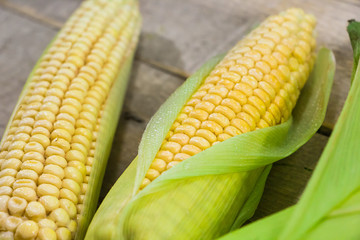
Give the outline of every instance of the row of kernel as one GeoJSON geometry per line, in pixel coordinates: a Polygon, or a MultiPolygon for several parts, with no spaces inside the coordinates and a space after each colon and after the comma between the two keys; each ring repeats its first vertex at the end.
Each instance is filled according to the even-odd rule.
{"type": "Polygon", "coordinates": [[[104,105],[103,103],[102,109],[99,114],[98,116],[96,125],[92,135],[92,139],[91,143],[90,150],[86,159],[85,166],[86,171],[85,175],[84,180],[81,187],[81,192],[77,206],[76,205],[78,215],[77,219],[79,222],[80,218],[83,208],[83,206],[87,190],[88,182],[88,181],[90,177],[92,167],[94,160],[94,156],[97,138],[101,120],[101,118],[103,114],[103,109],[104,105]]]}
{"type": "MultiPolygon", "coordinates": [[[[129,45],[129,40],[130,40],[127,36],[131,35],[131,31],[133,30],[133,24],[134,23],[130,22],[125,29],[122,30],[120,39],[115,47],[112,51],[111,56],[107,57],[107,62],[102,72],[99,76],[97,81],[89,92],[89,96],[85,101],[84,110],[81,114],[85,119],[79,119],[76,126],[83,127],[85,123],[92,126],[91,129],[95,126],[95,129],[99,127],[95,120],[100,121],[100,117],[97,117],[97,111],[89,107],[95,105],[98,110],[101,103],[105,101],[108,92],[117,73],[116,71],[119,67],[124,55],[124,52],[129,45]],[[90,116],[93,112],[93,117],[90,116]]],[[[79,141],[83,143],[86,147],[86,151],[89,151],[89,157],[87,157],[87,161],[93,159],[95,149],[90,146],[95,144],[94,138],[96,142],[96,136],[91,136],[91,132],[87,132],[86,136],[78,135],[73,137],[79,137],[79,141]]],[[[91,167],[86,166],[86,174],[84,183],[82,188],[86,190],[87,183],[87,179],[89,178],[91,167]]],[[[80,197],[81,201],[78,205],[79,212],[81,208],[84,196],[80,197]]],[[[74,156],[78,155],[80,156],[79,152],[74,151],[74,156]]],[[[96,129],[92,134],[97,134],[96,129]]],[[[80,158],[84,160],[86,156],[83,158],[80,158]]],[[[126,17],[122,20],[125,21],[126,17]]]]}
{"type": "MultiPolygon", "coordinates": [[[[2,150],[6,150],[8,146],[11,142],[14,134],[17,129],[19,123],[24,114],[27,115],[34,111],[39,109],[41,103],[35,100],[40,99],[43,94],[44,88],[46,92],[46,90],[49,86],[49,82],[41,80],[41,76],[46,73],[51,67],[52,71],[57,71],[57,68],[63,59],[61,53],[55,55],[49,53],[52,48],[50,48],[48,53],[45,55],[42,60],[30,81],[28,93],[26,94],[15,115],[9,131],[7,136],[2,147],[2,150]],[[31,111],[30,113],[26,113],[25,111],[31,111]]],[[[63,41],[63,39],[56,39],[55,43],[63,41]]]]}
{"type": "MultiPolygon", "coordinates": [[[[75,232],[76,228],[76,222],[70,217],[76,216],[76,209],[73,203],[68,199],[65,198],[58,201],[53,201],[60,207],[52,211],[50,215],[51,219],[56,223],[54,230],[56,230],[57,235],[65,236],[70,239],[71,233],[75,232]]],[[[57,122],[54,124],[54,128],[61,129],[61,124],[68,130],[67,126],[69,126],[69,120],[71,121],[72,114],[71,116],[65,107],[64,112],[59,114],[57,118],[57,122]],[[61,120],[63,122],[58,122],[61,120]]],[[[90,36],[89,38],[89,34],[85,34],[79,41],[77,41],[79,48],[84,49],[84,45],[91,45],[96,41],[96,37],[90,36]],[[91,40],[89,43],[89,39],[91,40]]],[[[69,144],[65,139],[60,137],[58,138],[54,137],[54,146],[64,149],[68,148],[69,144]]],[[[75,51],[71,54],[73,54],[74,58],[72,63],[79,68],[83,66],[83,60],[81,60],[84,56],[78,55],[79,51],[75,51]]],[[[50,164],[54,164],[59,163],[64,160],[63,156],[59,156],[54,154],[54,158],[50,160],[51,157],[47,158],[50,164]]],[[[65,94],[66,98],[68,100],[63,99],[63,107],[67,104],[70,105],[73,100],[66,95],[69,91],[65,94]]],[[[71,186],[72,182],[68,180],[63,180],[61,186],[58,186],[59,188],[65,186],[71,186]]],[[[73,171],[65,169],[63,178],[68,174],[73,174],[73,171]]],[[[97,21],[103,16],[99,15],[93,21],[97,21]]],[[[62,190],[60,190],[59,195],[63,194],[62,190]]],[[[63,163],[67,164],[65,160],[63,163]]]]}
{"type": "MultiPolygon", "coordinates": [[[[77,188],[80,191],[86,191],[86,188],[89,176],[85,175],[86,171],[84,167],[83,158],[84,156],[87,160],[87,151],[91,155],[93,155],[95,150],[88,148],[88,142],[91,137],[89,129],[93,129],[93,120],[96,119],[99,107],[98,104],[104,101],[110,88],[116,74],[117,69],[119,68],[119,64],[122,59],[123,54],[118,49],[125,49],[128,44],[124,42],[123,35],[126,35],[127,31],[132,28],[131,22],[123,31],[118,31],[117,35],[121,33],[121,37],[117,40],[118,42],[111,51],[111,55],[106,58],[108,62],[104,67],[101,74],[96,78],[98,79],[88,92],[88,96],[84,101],[83,110],[80,114],[78,119],[76,125],[80,131],[74,135],[71,147],[72,148],[67,154],[67,160],[74,164],[74,165],[83,175],[83,184],[81,185],[81,189],[77,188]],[[85,126],[88,126],[87,132],[83,132],[85,126]],[[86,152],[86,155],[82,155],[83,152],[86,152]],[[80,150],[79,146],[83,146],[80,150]]],[[[80,217],[82,206],[81,202],[84,200],[85,194],[82,198],[81,194],[78,199],[79,204],[77,204],[77,217],[80,217]]],[[[126,17],[121,21],[119,23],[128,21],[127,16],[122,15],[126,17]]]]}
{"type": "MultiPolygon", "coordinates": [[[[55,116],[58,110],[58,109],[57,105],[61,102],[55,100],[57,98],[61,99],[60,98],[62,97],[55,94],[60,92],[58,91],[54,91],[48,94],[50,98],[52,105],[47,107],[47,115],[44,119],[38,119],[41,120],[45,120],[45,118],[48,120],[50,119],[55,120],[50,116],[55,116]],[[55,104],[54,105],[54,100],[56,101],[55,104]],[[54,115],[50,114],[53,113],[54,115]]],[[[41,205],[38,201],[36,207],[32,206],[32,212],[33,210],[35,215],[36,214],[42,215],[45,211],[46,205],[46,201],[41,201],[41,205]]],[[[67,76],[66,75],[68,72],[65,66],[63,64],[62,66],[64,70],[63,77],[64,75],[65,77],[58,79],[53,78],[55,79],[54,80],[52,85],[57,83],[57,85],[56,86],[62,90],[64,88],[63,80],[68,80],[66,79],[67,76]],[[60,81],[55,81],[58,80],[60,81]]],[[[40,226],[39,234],[40,234],[45,230],[41,227],[40,220],[39,222],[39,228],[40,226]]],[[[43,180],[48,181],[48,179],[39,177],[38,183],[39,182],[40,184],[43,180]]],[[[55,234],[54,229],[47,229],[48,233],[50,230],[50,234],[54,235],[55,234]]],[[[40,188],[39,188],[37,190],[38,195],[44,190],[40,188]]],[[[50,171],[50,172],[54,169],[46,169],[43,171],[50,171]]],[[[49,216],[50,218],[54,218],[54,214],[49,216]]],[[[23,231],[19,231],[22,229],[20,227],[18,232],[23,233],[23,231]]],[[[68,85],[68,81],[66,81],[65,85],[68,85]]],[[[53,121],[50,121],[51,125],[53,121]]],[[[47,127],[50,124],[46,124],[47,127]]],[[[47,220],[51,222],[53,220],[47,220]]],[[[61,74],[60,72],[61,70],[60,69],[59,74],[61,74]]],[[[59,231],[56,232],[59,234],[59,231]]],[[[42,139],[37,139],[40,140],[42,139]]],[[[42,199],[45,200],[47,199],[42,199]]]]}
{"type": "MultiPolygon", "coordinates": [[[[31,80],[28,92],[24,98],[20,106],[15,115],[8,134],[4,142],[6,147],[1,150],[7,150],[7,147],[12,143],[15,132],[18,132],[22,131],[26,132],[30,129],[26,125],[26,120],[20,122],[21,119],[28,115],[33,117],[36,113],[34,111],[38,111],[41,105],[41,103],[36,100],[41,98],[44,93],[49,86],[49,82],[45,81],[41,81],[40,76],[49,68],[54,68],[54,65],[60,65],[58,64],[54,64],[54,61],[61,64],[59,60],[63,61],[61,54],[52,54],[48,53],[54,48],[50,48],[47,54],[43,57],[39,67],[35,72],[31,80]],[[19,131],[18,126],[19,122],[22,126],[22,127],[19,131]]],[[[63,41],[63,39],[59,38],[53,43],[55,43],[63,41]]],[[[5,157],[4,151],[0,154],[5,157]]]]}
{"type": "MultiPolygon", "coordinates": [[[[127,58],[132,51],[136,45],[137,38],[136,37],[137,33],[133,33],[132,30],[140,31],[139,22],[130,22],[130,25],[122,33],[123,41],[119,41],[119,45],[112,53],[116,54],[108,59],[110,64],[106,71],[106,67],[101,75],[100,73],[99,79],[106,81],[110,80],[117,75],[114,70],[120,68],[120,64],[127,58]],[[127,44],[129,40],[130,44],[127,44]]],[[[86,162],[86,177],[85,177],[82,189],[82,195],[80,196],[79,203],[77,206],[78,210],[78,216],[79,218],[81,213],[83,204],[86,196],[86,191],[94,159],[95,149],[98,132],[99,130],[104,108],[104,104],[97,119],[97,123],[93,132],[93,140],[91,143],[91,148],[88,156],[86,162]]],[[[131,13],[134,14],[134,12],[131,13]]]]}
{"type": "MultiPolygon", "coordinates": [[[[133,23],[134,22],[130,21],[126,28],[122,30],[120,39],[118,39],[117,45],[113,48],[111,52],[111,56],[107,58],[107,62],[104,67],[101,74],[99,76],[97,81],[89,92],[89,96],[85,101],[86,104],[96,105],[97,110],[100,107],[98,104],[105,101],[110,88],[120,66],[120,63],[123,61],[124,55],[123,51],[129,47],[127,35],[131,34],[130,30],[133,30],[133,23]]],[[[84,199],[85,199],[87,186],[91,171],[91,166],[89,166],[89,162],[92,165],[93,158],[95,150],[95,144],[97,137],[97,133],[102,112],[100,112],[94,127],[95,131],[93,131],[92,141],[88,144],[91,137],[89,131],[87,137],[83,136],[83,141],[87,147],[86,151],[90,151],[86,158],[86,171],[87,172],[83,171],[84,175],[84,180],[81,189],[82,194],[79,197],[79,201],[77,207],[78,214],[77,217],[79,222],[81,215],[84,199]]],[[[80,115],[83,115],[86,119],[82,120],[88,122],[88,125],[93,124],[95,119],[97,115],[97,111],[96,112],[86,107],[80,115]],[[96,113],[91,119],[91,113],[96,113]]],[[[80,122],[76,124],[80,127],[84,124],[84,122],[80,122]]],[[[79,122],[82,119],[78,119],[79,122]]],[[[123,19],[126,21],[126,18],[123,19]]]]}
{"type": "MultiPolygon", "coordinates": [[[[113,52],[115,55],[110,57],[108,63],[108,69],[105,68],[102,74],[100,74],[99,79],[101,79],[105,82],[116,77],[115,69],[119,69],[124,60],[131,56],[129,55],[135,47],[137,40],[136,35],[137,37],[138,32],[134,33],[133,31],[140,31],[139,25],[140,25],[139,21],[133,22],[131,21],[128,27],[122,31],[122,37],[123,39],[119,41],[119,46],[116,47],[113,52]]],[[[90,176],[92,167],[94,160],[95,149],[97,138],[98,133],[100,126],[105,104],[104,103],[97,119],[97,123],[93,132],[93,139],[91,143],[91,147],[86,162],[86,175],[83,183],[82,190],[82,194],[79,199],[79,204],[77,205],[78,211],[78,220],[80,220],[81,213],[83,208],[83,205],[85,200],[88,183],[90,176]]],[[[133,14],[136,12],[132,12],[132,16],[133,14]]],[[[104,87],[104,85],[101,86],[104,87]]]]}
{"type": "MultiPolygon", "coordinates": [[[[31,164],[26,164],[23,166],[20,161],[21,159],[24,162],[34,159],[31,153],[31,146],[28,141],[37,137],[39,133],[34,129],[32,128],[35,122],[34,118],[40,117],[38,111],[36,111],[34,106],[38,107],[41,106],[41,102],[37,101],[43,98],[42,93],[33,92],[41,87],[35,89],[31,89],[32,91],[30,91],[31,96],[36,96],[33,98],[29,98],[24,108],[25,110],[20,113],[22,114],[16,114],[22,117],[18,124],[18,128],[14,132],[14,137],[8,146],[3,150],[11,150],[6,154],[5,159],[7,159],[5,166],[2,165],[3,170],[2,173],[6,173],[5,168],[8,166],[14,166],[14,163],[18,167],[25,168],[25,169],[20,171],[18,175],[16,170],[12,168],[14,174],[17,174],[17,179],[22,179],[21,175],[28,175],[29,172],[32,177],[36,174],[32,174],[31,170],[25,170],[27,168],[31,168],[31,164]],[[34,101],[30,101],[33,99],[34,101]]],[[[42,74],[41,70],[37,74],[42,74]]],[[[51,57],[49,62],[51,62],[51,57]]],[[[35,73],[35,78],[37,76],[35,73]]],[[[20,190],[16,192],[21,192],[20,190]]],[[[21,187],[16,185],[14,186],[21,187]]],[[[10,134],[12,133],[10,130],[10,134]]]]}
{"type": "MultiPolygon", "coordinates": [[[[76,186],[76,195],[78,195],[82,192],[83,186],[83,182],[86,181],[87,183],[86,169],[84,163],[87,158],[90,145],[92,137],[92,130],[94,127],[94,120],[97,119],[98,112],[99,106],[104,100],[108,91],[109,91],[110,85],[107,86],[105,82],[101,80],[101,74],[96,78],[98,79],[88,92],[88,96],[84,100],[84,104],[82,109],[76,122],[76,130],[72,140],[71,149],[66,155],[67,160],[79,169],[82,174],[83,178],[82,183],[78,182],[79,186],[73,183],[72,186],[76,186]],[[99,88],[99,86],[103,87],[104,93],[99,88]]],[[[113,23],[119,25],[118,29],[121,29],[126,20],[127,15],[122,15],[126,17],[119,21],[113,23]]],[[[101,57],[94,54],[90,54],[87,59],[98,59],[101,57]]],[[[108,67],[108,64],[104,66],[102,71],[105,72],[108,67]]],[[[116,45],[111,52],[112,56],[116,51],[116,45]]],[[[107,59],[111,59],[111,56],[106,56],[106,58],[100,60],[104,61],[107,59]]],[[[104,39],[100,39],[97,44],[103,42],[104,39]]],[[[108,80],[113,80],[112,76],[109,78],[104,78],[108,80]]],[[[98,46],[104,49],[105,47],[100,44],[98,46]]],[[[97,45],[94,48],[94,53],[97,53],[96,49],[97,45]]],[[[81,200],[81,194],[78,199],[81,200]]],[[[106,34],[103,36],[111,36],[106,34]]],[[[121,33],[118,30],[117,34],[121,33]]],[[[78,206],[78,213],[80,211],[78,206]]],[[[111,85],[111,82],[107,83],[111,85]]],[[[90,154],[92,152],[90,149],[90,154]]]]}
{"type": "MultiPolygon", "coordinates": [[[[209,140],[203,141],[203,137],[195,136],[195,134],[202,135],[207,134],[208,130],[202,130],[198,131],[201,125],[201,123],[207,119],[207,115],[206,110],[210,111],[209,108],[211,108],[213,104],[209,102],[201,102],[200,98],[204,97],[207,93],[208,88],[203,86],[191,98],[183,109],[171,128],[169,134],[168,134],[150,168],[142,185],[142,187],[150,182],[150,181],[155,179],[162,172],[183,160],[202,150],[197,147],[206,148],[210,146],[209,140]],[[199,108],[194,109],[195,104],[199,108]],[[192,138],[192,142],[190,144],[190,138],[192,138]]],[[[216,141],[216,137],[212,140],[216,141]]]]}
{"type": "MultiPolygon", "coordinates": [[[[282,42],[284,45],[280,46],[283,48],[276,47],[279,52],[275,52],[277,57],[275,60],[281,61],[282,59],[286,59],[286,57],[289,57],[289,61],[283,62],[281,64],[289,64],[290,75],[287,79],[297,78],[301,83],[296,85],[296,86],[300,85],[300,88],[295,90],[295,91],[299,92],[303,85],[308,75],[302,73],[308,73],[308,64],[303,65],[300,63],[308,61],[308,59],[296,59],[302,56],[309,56],[309,52],[311,51],[311,47],[306,43],[310,41],[309,40],[310,35],[301,31],[297,34],[300,38],[295,42],[300,44],[294,44],[294,40],[289,42],[287,38],[284,38],[282,42]],[[298,68],[301,69],[300,72],[301,77],[292,77],[300,74],[297,71],[298,68]],[[303,39],[303,36],[308,36],[307,38],[303,39]],[[295,49],[292,51],[288,50],[290,49],[295,49]],[[283,53],[286,56],[282,56],[283,53]],[[294,55],[290,57],[289,55],[294,55]],[[304,69],[304,71],[301,70],[304,69]]],[[[268,83],[272,84],[276,91],[277,89],[279,94],[276,98],[281,101],[276,101],[278,106],[285,117],[282,120],[286,119],[294,105],[296,101],[298,94],[296,93],[290,96],[292,101],[286,101],[288,112],[283,103],[280,99],[280,97],[286,98],[287,96],[286,92],[282,89],[277,88],[275,82],[272,78],[268,83]]],[[[287,83],[282,87],[291,90],[291,86],[287,83]]],[[[264,37],[274,37],[274,35],[270,35],[268,32],[266,36],[264,33],[264,37]]],[[[286,75],[289,71],[283,67],[286,71],[282,71],[286,75]]],[[[277,73],[273,75],[277,77],[282,74],[277,73]]],[[[275,32],[271,34],[276,34],[275,32]]]]}
{"type": "MultiPolygon", "coordinates": [[[[42,231],[43,233],[43,229],[41,228],[40,228],[39,233],[40,235],[42,231]]],[[[42,221],[42,220],[39,221],[39,226],[41,227],[40,221],[41,223],[42,221]]],[[[55,97],[54,96],[54,95],[49,94],[49,96],[55,97]]],[[[51,229],[47,229],[47,230],[51,232],[51,229]]],[[[55,233],[52,229],[53,232],[52,232],[54,236],[55,233]]],[[[39,188],[37,192],[39,193],[40,189],[39,188]]],[[[39,177],[39,183],[41,181],[39,177]]],[[[43,208],[46,207],[45,205],[43,208]]],[[[52,221],[50,220],[49,220],[50,222],[52,221]]],[[[37,208],[32,208],[35,209],[37,208]]],[[[54,216],[49,216],[52,217],[54,216]]],[[[41,206],[40,204],[39,206],[41,206]]],[[[22,232],[21,230],[20,232],[22,232]]]]}
{"type": "MultiPolygon", "coordinates": [[[[38,145],[32,145],[28,142],[24,147],[25,153],[23,157],[23,162],[21,166],[22,169],[17,175],[18,180],[13,184],[14,190],[13,195],[22,195],[20,196],[14,196],[7,201],[7,207],[12,216],[6,219],[7,225],[11,226],[11,231],[16,231],[16,235],[20,237],[33,232],[32,230],[39,228],[34,221],[28,221],[21,222],[17,216],[21,216],[26,207],[25,216],[28,218],[36,221],[45,216],[45,208],[38,202],[34,201],[37,197],[35,191],[37,174],[42,171],[42,165],[43,161],[36,161],[39,160],[43,160],[43,153],[40,149],[41,153],[31,150],[38,149],[38,145]],[[33,154],[37,156],[36,160],[34,160],[33,154]],[[17,189],[22,193],[16,193],[17,189]],[[28,154],[28,159],[26,158],[25,154],[28,154]],[[26,204],[28,200],[30,204],[26,204]]],[[[32,109],[28,109],[22,115],[22,120],[27,119],[30,123],[32,122],[30,118],[32,117],[39,121],[43,120],[39,114],[42,106],[41,102],[31,101],[30,103],[33,107],[32,109]],[[34,109],[34,106],[39,106],[40,109],[34,109]]],[[[38,134],[35,127],[32,131],[32,137],[28,139],[29,135],[27,132],[22,132],[22,139],[26,138],[27,141],[39,141],[43,143],[45,138],[40,132],[38,134]]],[[[37,95],[44,94],[39,90],[48,90],[40,87],[39,83],[48,88],[48,84],[40,77],[39,79],[35,79],[32,83],[36,83],[31,86],[30,90],[37,91],[37,95]]],[[[55,55],[54,59],[53,57],[48,58],[45,54],[44,58],[49,60],[49,65],[54,68],[49,70],[49,66],[42,72],[39,71],[38,74],[47,75],[46,71],[50,71],[55,74],[57,69],[58,65],[52,66],[50,65],[59,60],[59,54],[55,55]]],[[[36,122],[34,122],[31,127],[31,124],[26,125],[29,129],[35,126],[36,122]]],[[[55,48],[50,48],[48,54],[53,52],[55,48]]],[[[46,66],[44,63],[41,67],[46,66]]],[[[59,41],[55,41],[56,45],[59,41]]],[[[59,51],[64,50],[60,48],[59,51]]]]}
{"type": "Polygon", "coordinates": [[[79,177],[78,170],[74,166],[65,159],[66,152],[68,151],[76,118],[81,108],[81,103],[78,98],[81,94],[72,88],[78,84],[75,78],[77,72],[76,68],[81,70],[76,78],[81,78],[81,74],[85,71],[83,66],[84,62],[83,60],[92,46],[98,39],[102,32],[97,24],[103,24],[113,16],[116,10],[111,10],[112,14],[108,14],[108,18],[105,18],[105,14],[112,8],[108,7],[94,17],[85,34],[82,34],[72,50],[69,51],[69,57],[73,57],[69,65],[74,72],[70,79],[73,79],[67,90],[63,95],[64,99],[61,104],[51,135],[52,141],[46,150],[46,164],[45,168],[53,168],[54,172],[44,173],[40,176],[47,180],[43,182],[38,186],[43,190],[41,198],[48,202],[47,210],[50,220],[57,224],[55,230],[58,235],[70,237],[72,233],[76,230],[77,225],[74,219],[76,216],[76,208],[72,200],[74,188],[74,178],[79,177]],[[62,180],[56,184],[51,178],[62,180]],[[62,199],[58,200],[59,196],[62,199]]]}
{"type": "MultiPolygon", "coordinates": [[[[291,60],[294,60],[294,58],[290,58],[290,62],[291,63],[292,61],[291,60]]],[[[290,69],[292,65],[295,65],[296,67],[296,64],[291,64],[290,65],[290,69]]],[[[274,81],[273,80],[269,83],[273,83],[274,81]]],[[[293,70],[295,69],[291,69],[289,70],[293,70]]],[[[262,71],[264,70],[262,69],[261,69],[262,71]]],[[[269,79],[268,77],[267,79],[269,79]]],[[[279,54],[280,54],[280,53],[279,52],[279,54]]],[[[301,66],[300,65],[300,67],[301,67],[301,66]]],[[[303,79],[304,79],[304,78],[303,77],[303,79]]],[[[305,79],[306,79],[306,78],[305,77],[305,79]]],[[[266,79],[265,78],[265,80],[266,80],[266,79]]],[[[255,81],[255,83],[256,83],[256,82],[255,81]]],[[[276,86],[275,85],[275,87],[276,87],[276,86]]],[[[267,88],[268,88],[268,87],[267,86],[267,88]]],[[[255,94],[255,91],[254,92],[255,94]]]]}

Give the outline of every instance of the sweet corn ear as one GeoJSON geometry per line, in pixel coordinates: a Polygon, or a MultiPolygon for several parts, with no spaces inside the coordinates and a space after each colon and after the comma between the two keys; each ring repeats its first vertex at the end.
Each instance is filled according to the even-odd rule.
{"type": "Polygon", "coordinates": [[[305,44],[301,40],[305,35],[313,39],[313,33],[303,33],[309,26],[314,27],[313,18],[304,14],[301,10],[292,9],[268,19],[235,47],[226,57],[220,55],[209,60],[180,86],[163,104],[148,123],[139,146],[138,155],[119,178],[102,202],[89,227],[85,239],[89,240],[102,239],[215,239],[233,229],[238,228],[253,215],[261,197],[272,163],[288,156],[294,152],[314,135],[323,122],[330,93],[335,66],[334,57],[329,49],[321,48],[316,59],[314,69],[297,102],[297,108],[292,112],[294,98],[296,99],[308,73],[312,67],[314,42],[305,44]],[[291,56],[285,57],[286,50],[290,52],[291,56]],[[296,47],[302,47],[305,55],[296,47]],[[139,189],[143,179],[145,184],[139,189]],[[291,112],[292,118],[286,121],[291,112]],[[287,47],[276,47],[282,44],[287,47]],[[291,58],[296,58],[298,64],[291,58]],[[295,38],[294,42],[288,39],[295,38]]]}
{"type": "Polygon", "coordinates": [[[165,171],[182,161],[218,143],[237,135],[258,129],[276,125],[285,121],[289,118],[299,96],[301,90],[304,85],[313,66],[315,57],[314,53],[315,43],[314,33],[315,21],[313,16],[305,14],[301,9],[290,9],[278,15],[270,17],[235,46],[213,70],[184,106],[163,142],[142,183],[140,189],[144,188],[165,171]]]}
{"type": "Polygon", "coordinates": [[[0,154],[0,239],[64,239],[83,238],[84,232],[96,205],[100,186],[90,183],[101,182],[109,147],[100,145],[102,143],[110,144],[114,131],[104,134],[103,128],[114,129],[120,108],[128,71],[139,34],[139,14],[136,1],[116,0],[111,1],[89,0],[82,3],[47,49],[30,76],[2,139],[0,154]],[[99,148],[103,152],[101,158],[96,158],[99,148]],[[114,115],[112,119],[103,119],[110,114],[114,115]],[[92,168],[95,164],[97,169],[92,168]]]}

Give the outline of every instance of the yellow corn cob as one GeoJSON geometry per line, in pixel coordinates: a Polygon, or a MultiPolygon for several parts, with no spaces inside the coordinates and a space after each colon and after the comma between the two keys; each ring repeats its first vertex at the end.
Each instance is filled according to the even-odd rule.
{"type": "Polygon", "coordinates": [[[301,9],[290,9],[278,15],[270,17],[236,45],[214,69],[205,80],[201,87],[194,93],[183,108],[163,142],[144,179],[140,188],[141,190],[162,173],[180,162],[216,144],[239,134],[274,125],[284,122],[289,118],[298,98],[301,89],[304,85],[313,66],[314,58],[315,39],[313,35],[315,24],[315,18],[305,14],[301,9]]]}
{"type": "Polygon", "coordinates": [[[107,97],[120,68],[131,54],[136,44],[139,28],[138,12],[134,2],[119,0],[105,1],[89,0],[84,2],[69,20],[40,60],[27,86],[4,135],[1,145],[0,158],[0,239],[70,239],[74,237],[82,211],[94,159],[98,131],[107,97]]]}

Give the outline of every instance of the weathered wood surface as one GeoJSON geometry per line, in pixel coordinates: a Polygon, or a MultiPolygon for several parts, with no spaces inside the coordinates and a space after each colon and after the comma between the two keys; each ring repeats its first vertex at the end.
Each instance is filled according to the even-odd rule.
{"type": "MultiPolygon", "coordinates": [[[[351,51],[346,30],[347,20],[358,17],[360,6],[359,2],[355,0],[340,1],[336,0],[275,0],[271,1],[261,0],[248,1],[238,0],[225,1],[211,0],[140,0],[140,5],[143,18],[143,26],[137,58],[164,70],[184,76],[191,74],[207,59],[215,55],[225,52],[246,34],[252,27],[266,18],[269,14],[273,14],[290,7],[300,7],[316,16],[318,20],[318,45],[330,47],[334,52],[338,63],[336,72],[336,76],[324,125],[329,128],[333,128],[343,105],[350,85],[349,81],[352,63],[351,51]]],[[[28,14],[56,29],[74,10],[81,0],[54,0],[50,1],[44,0],[0,0],[0,4],[13,11],[17,11],[21,14],[28,14]]]]}
{"type": "MultiPolygon", "coordinates": [[[[318,45],[324,45],[334,49],[337,61],[337,72],[326,119],[325,126],[332,128],[339,114],[347,94],[352,62],[351,49],[345,29],[348,19],[356,18],[360,8],[359,2],[355,0],[340,1],[326,0],[313,1],[309,0],[275,0],[271,1],[261,0],[250,1],[238,0],[225,1],[211,0],[139,0],[143,17],[143,27],[139,46],[122,114],[115,137],[114,144],[104,180],[101,199],[123,171],[137,154],[137,147],[147,122],[164,100],[184,81],[185,77],[195,71],[203,62],[211,57],[227,50],[254,26],[268,15],[292,6],[301,7],[318,17],[318,45]]],[[[0,112],[0,133],[2,134],[23,85],[34,64],[61,25],[80,3],[80,0],[0,0],[0,112]]],[[[264,195],[254,219],[270,214],[293,204],[297,201],[308,180],[327,141],[327,136],[316,134],[308,143],[291,156],[275,164],[268,179],[264,195]]]]}

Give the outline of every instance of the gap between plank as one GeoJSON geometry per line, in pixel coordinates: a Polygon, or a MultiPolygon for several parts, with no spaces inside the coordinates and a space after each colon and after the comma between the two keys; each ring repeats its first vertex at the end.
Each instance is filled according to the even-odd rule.
{"type": "Polygon", "coordinates": [[[331,133],[332,133],[333,129],[328,127],[323,123],[323,125],[318,129],[317,133],[325,136],[330,137],[331,133]]]}
{"type": "Polygon", "coordinates": [[[135,56],[135,59],[140,61],[156,69],[166,73],[182,79],[185,80],[190,76],[192,75],[176,67],[171,66],[163,64],[160,62],[155,61],[150,59],[142,58],[138,56],[135,56]]]}
{"type": "Polygon", "coordinates": [[[63,23],[48,17],[37,12],[33,9],[32,8],[13,3],[7,0],[0,0],[0,5],[1,5],[7,9],[18,15],[34,20],[39,23],[47,26],[57,30],[61,28],[63,24],[63,23]]]}
{"type": "MultiPolygon", "coordinates": [[[[7,0],[0,0],[0,5],[6,8],[15,13],[19,14],[23,17],[28,17],[28,18],[48,27],[50,27],[56,30],[60,30],[64,24],[62,22],[55,20],[35,11],[35,10],[29,7],[24,6],[17,4],[12,3],[7,0]]],[[[154,68],[163,72],[180,78],[186,80],[191,74],[184,71],[176,67],[171,66],[163,64],[159,62],[149,59],[143,58],[136,56],[135,59],[140,61],[154,68]]],[[[329,137],[331,134],[333,126],[329,126],[325,122],[316,133],[329,137]]]]}

